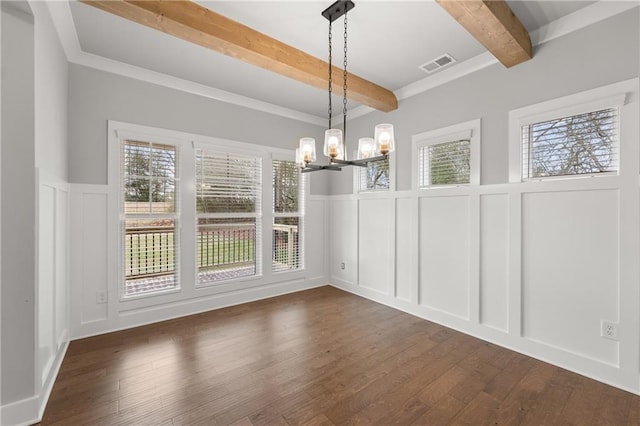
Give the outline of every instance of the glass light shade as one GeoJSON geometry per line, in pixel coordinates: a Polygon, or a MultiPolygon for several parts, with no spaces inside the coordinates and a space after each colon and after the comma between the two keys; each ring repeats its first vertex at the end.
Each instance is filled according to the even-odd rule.
{"type": "Polygon", "coordinates": [[[300,151],[300,148],[296,148],[295,153],[295,163],[300,167],[305,167],[305,164],[301,149],[300,151]]]}
{"type": "Polygon", "coordinates": [[[303,164],[304,163],[308,163],[316,161],[316,155],[315,138],[305,137],[300,139],[299,154],[298,152],[297,157],[299,156],[303,164]]]}
{"type": "Polygon", "coordinates": [[[375,148],[374,139],[369,137],[359,138],[358,147],[357,159],[364,159],[374,157],[375,153],[375,148]]]}
{"type": "Polygon", "coordinates": [[[394,151],[395,149],[394,130],[392,124],[380,124],[375,126],[375,145],[376,153],[384,155],[394,151]]]}
{"type": "Polygon", "coordinates": [[[338,129],[329,129],[325,131],[324,153],[328,158],[344,159],[344,146],[342,130],[338,129]]]}

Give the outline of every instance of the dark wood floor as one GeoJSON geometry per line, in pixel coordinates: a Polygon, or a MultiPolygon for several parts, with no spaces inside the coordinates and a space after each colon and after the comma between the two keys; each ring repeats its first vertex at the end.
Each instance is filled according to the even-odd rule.
{"type": "Polygon", "coordinates": [[[42,424],[51,425],[229,425],[287,425],[378,424],[382,425],[499,424],[577,424],[603,424],[620,425],[640,423],[640,397],[330,287],[325,287],[129,330],[72,342],[53,390],[42,424]]]}

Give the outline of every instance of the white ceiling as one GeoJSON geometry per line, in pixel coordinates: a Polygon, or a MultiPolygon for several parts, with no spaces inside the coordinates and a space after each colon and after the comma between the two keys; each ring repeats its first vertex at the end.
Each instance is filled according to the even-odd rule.
{"type": "MultiPolygon", "coordinates": [[[[327,110],[327,92],[318,89],[201,47],[72,0],[70,4],[72,20],[82,52],[132,65],[271,104],[324,118],[327,110]]],[[[417,67],[447,52],[458,61],[448,68],[460,67],[463,63],[483,53],[485,49],[436,3],[431,1],[372,1],[360,0],[348,15],[349,31],[348,58],[350,71],[391,90],[396,91],[419,81],[437,76],[437,72],[429,76],[417,67]]],[[[328,52],[327,38],[328,23],[320,14],[330,4],[330,0],[321,2],[315,1],[197,1],[204,6],[313,55],[326,60],[328,52]]],[[[522,1],[510,0],[509,4],[526,28],[531,32],[555,20],[589,6],[594,1],[522,1]]],[[[342,19],[334,23],[334,57],[339,65],[342,61],[342,19]]],[[[357,103],[350,101],[349,108],[358,107],[357,103]]]]}

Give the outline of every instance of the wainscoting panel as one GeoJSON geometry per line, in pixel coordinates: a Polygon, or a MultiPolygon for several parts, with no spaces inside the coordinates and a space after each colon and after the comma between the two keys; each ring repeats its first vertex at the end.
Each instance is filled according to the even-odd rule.
{"type": "Polygon", "coordinates": [[[81,247],[80,252],[81,260],[76,260],[75,264],[80,265],[81,271],[80,286],[82,297],[81,323],[87,323],[107,319],[107,304],[97,304],[97,292],[117,291],[116,287],[109,289],[107,277],[108,267],[107,242],[107,208],[108,198],[106,193],[82,193],[81,210],[75,213],[80,216],[77,223],[81,223],[81,247]]]}
{"type": "Polygon", "coordinates": [[[573,191],[532,193],[523,195],[523,245],[523,334],[528,338],[610,364],[618,365],[618,342],[602,338],[600,334],[602,320],[618,322],[619,279],[618,275],[619,253],[619,192],[615,190],[598,190],[594,191],[573,191]]]}
{"type": "Polygon", "coordinates": [[[480,196],[480,322],[485,325],[506,332],[508,331],[508,289],[509,221],[509,200],[507,194],[489,194],[480,196]]]}
{"type": "Polygon", "coordinates": [[[56,200],[56,188],[43,183],[39,187],[38,206],[38,325],[39,354],[41,378],[43,383],[50,372],[51,365],[57,348],[55,332],[55,271],[56,200]]]}
{"type": "Polygon", "coordinates": [[[55,267],[56,284],[55,293],[56,318],[55,322],[56,326],[56,342],[58,348],[65,343],[69,337],[69,318],[68,311],[69,289],[70,285],[69,276],[69,247],[70,243],[69,232],[69,207],[70,199],[68,188],[64,190],[58,189],[57,193],[56,212],[55,267]]]}
{"type": "Polygon", "coordinates": [[[307,279],[326,278],[326,262],[325,255],[326,237],[325,220],[326,214],[325,212],[327,200],[315,198],[308,201],[307,209],[305,219],[305,261],[306,275],[307,279]]]}
{"type": "Polygon", "coordinates": [[[37,330],[38,359],[36,391],[31,403],[25,405],[33,408],[30,418],[40,418],[44,409],[66,351],[70,334],[69,330],[68,301],[70,284],[69,277],[69,215],[69,187],[68,183],[40,167],[37,171],[38,190],[37,195],[37,330]]]}
{"type": "Polygon", "coordinates": [[[357,282],[357,267],[358,263],[357,244],[357,202],[349,199],[334,199],[330,204],[328,227],[328,233],[331,246],[329,253],[329,271],[331,278],[354,286],[357,282]]]}
{"type": "MultiPolygon", "coordinates": [[[[309,196],[305,219],[305,270],[273,273],[268,267],[261,276],[252,276],[245,279],[230,280],[218,285],[196,287],[194,281],[183,279],[179,291],[121,300],[119,293],[118,246],[119,226],[117,216],[109,221],[111,202],[117,198],[106,185],[79,185],[72,185],[71,202],[71,220],[74,225],[71,229],[71,283],[71,334],[74,339],[188,315],[223,307],[298,291],[326,284],[328,280],[326,259],[328,199],[323,196],[309,196]],[[106,293],[106,303],[98,302],[98,293],[106,293]]],[[[270,251],[263,254],[263,258],[270,259],[270,251]]],[[[356,264],[352,255],[351,260],[354,269],[356,264]]],[[[182,231],[187,230],[189,226],[183,226],[182,231]]]]}
{"type": "Polygon", "coordinates": [[[396,239],[395,243],[396,253],[396,298],[406,302],[412,302],[416,293],[417,282],[415,273],[416,269],[415,259],[417,258],[417,239],[416,235],[417,231],[417,204],[415,199],[411,198],[398,198],[396,201],[396,239]]]}
{"type": "Polygon", "coordinates": [[[391,295],[393,291],[394,279],[394,236],[395,222],[394,199],[363,199],[359,201],[358,216],[358,240],[359,244],[358,281],[359,286],[387,295],[391,295]]]}
{"type": "Polygon", "coordinates": [[[354,261],[360,264],[360,286],[341,279],[332,270],[331,283],[335,286],[382,303],[635,393],[640,393],[638,357],[640,326],[636,318],[640,301],[637,297],[639,246],[633,242],[638,238],[638,181],[631,183],[614,176],[600,179],[568,179],[471,187],[455,187],[411,191],[330,197],[330,223],[336,223],[329,237],[329,249],[334,263],[352,254],[349,226],[355,221],[360,234],[354,261]],[[374,222],[382,220],[385,214],[390,221],[395,215],[395,280],[389,279],[388,287],[378,280],[374,289],[393,289],[387,293],[363,286],[362,275],[370,266],[371,245],[384,246],[386,239],[373,232],[374,222]],[[618,341],[602,337],[601,320],[618,325],[618,341]],[[395,201],[395,209],[389,210],[389,201],[395,201]]]}
{"type": "Polygon", "coordinates": [[[441,197],[424,197],[420,199],[420,304],[427,307],[462,318],[468,318],[469,314],[470,250],[470,201],[468,196],[443,196],[441,197]]]}

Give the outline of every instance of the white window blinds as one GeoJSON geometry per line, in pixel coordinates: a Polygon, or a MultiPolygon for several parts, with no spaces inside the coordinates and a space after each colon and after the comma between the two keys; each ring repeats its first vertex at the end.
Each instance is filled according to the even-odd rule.
{"type": "Polygon", "coordinates": [[[569,116],[522,126],[521,130],[522,144],[522,176],[523,180],[534,178],[615,172],[618,168],[618,108],[609,108],[582,114],[569,116]]]}
{"type": "Polygon", "coordinates": [[[464,139],[443,143],[426,145],[419,148],[419,187],[425,187],[439,185],[449,185],[470,184],[470,156],[471,152],[469,139],[464,139]]]}
{"type": "Polygon", "coordinates": [[[176,146],[140,141],[122,140],[121,145],[121,176],[122,206],[121,215],[122,275],[124,283],[122,290],[123,298],[149,293],[161,292],[179,287],[179,237],[178,233],[179,209],[179,185],[178,152],[176,146]]]}
{"type": "Polygon", "coordinates": [[[304,178],[294,161],[272,160],[272,166],[274,218],[273,222],[272,249],[272,268],[274,272],[302,269],[304,256],[303,233],[304,207],[304,178]]]}
{"type": "Polygon", "coordinates": [[[357,167],[358,179],[358,188],[360,192],[372,191],[389,190],[390,186],[390,168],[389,157],[385,158],[385,159],[369,163],[368,163],[366,167],[357,167]]]}
{"type": "Polygon", "coordinates": [[[198,279],[199,284],[213,283],[226,280],[260,274],[261,268],[259,251],[261,230],[262,164],[261,158],[255,156],[196,149],[196,202],[197,224],[196,235],[198,279]]]}
{"type": "Polygon", "coordinates": [[[221,153],[196,149],[197,209],[198,213],[243,213],[248,212],[255,213],[261,210],[261,159],[257,157],[246,156],[234,154],[221,153]]]}

